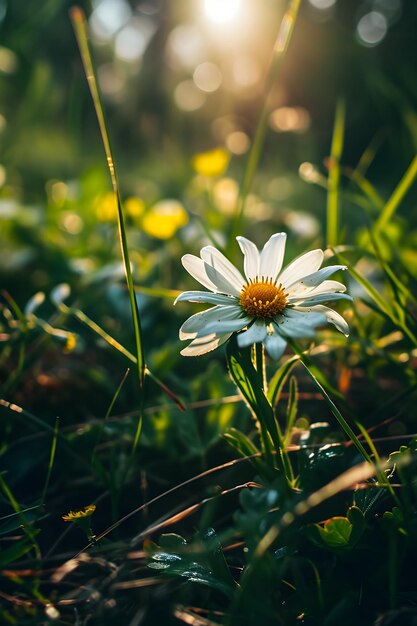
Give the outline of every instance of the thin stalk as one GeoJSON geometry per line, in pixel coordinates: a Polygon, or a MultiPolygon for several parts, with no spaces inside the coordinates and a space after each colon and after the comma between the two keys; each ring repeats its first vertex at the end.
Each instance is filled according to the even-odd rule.
{"type": "Polygon", "coordinates": [[[24,531],[32,545],[37,559],[41,560],[42,557],[40,549],[35,537],[35,534],[23,514],[20,506],[4,479],[0,472],[0,486],[5,496],[10,503],[13,509],[18,516],[21,522],[22,527],[24,531]]]}
{"type": "Polygon", "coordinates": [[[383,470],[382,471],[383,464],[380,456],[369,433],[366,429],[360,422],[356,421],[356,426],[357,426],[375,458],[375,465],[378,482],[386,486],[397,506],[401,507],[401,504],[387,476],[383,470]]]}
{"type": "MultiPolygon", "coordinates": [[[[234,239],[240,232],[247,197],[252,185],[253,179],[259,162],[267,128],[268,118],[270,110],[270,98],[273,88],[277,81],[293,32],[300,5],[302,0],[290,0],[289,6],[281,21],[278,34],[271,57],[268,68],[262,108],[261,108],[254,137],[248,157],[242,183],[238,199],[236,212],[228,241],[228,248],[230,247],[234,239]]],[[[230,249],[227,250],[230,256],[230,249]]]]}
{"type": "Polygon", "coordinates": [[[50,480],[51,475],[56,453],[57,442],[58,438],[59,426],[59,417],[57,417],[55,423],[53,438],[51,448],[50,456],[48,466],[47,474],[41,498],[41,505],[45,504],[46,495],[50,480]]]}
{"type": "Polygon", "coordinates": [[[92,466],[94,464],[97,448],[101,440],[105,422],[107,421],[119,396],[123,386],[130,372],[130,368],[127,368],[114,394],[106,412],[103,422],[101,424],[93,450],[91,460],[92,466]]]}
{"type": "Polygon", "coordinates": [[[83,11],[78,7],[72,7],[70,13],[86,76],[93,101],[105,152],[115,198],[117,205],[118,225],[122,256],[132,313],[139,382],[140,388],[143,388],[146,367],[143,348],[140,317],[133,282],[124,218],[122,210],[118,180],[102,104],[88,42],[87,27],[83,11]]]}
{"type": "MultiPolygon", "coordinates": [[[[286,477],[288,484],[291,485],[294,479],[293,470],[284,443],[280,429],[275,416],[273,406],[271,412],[272,418],[270,426],[267,424],[264,425],[264,421],[260,415],[258,418],[261,428],[266,428],[268,440],[273,442],[277,461],[277,466],[279,470],[283,471],[286,477]]],[[[262,391],[266,394],[267,388],[265,357],[265,351],[262,343],[255,343],[254,349],[256,360],[256,368],[259,376],[259,380],[262,387],[262,391]]]]}
{"type": "Polygon", "coordinates": [[[392,217],[406,194],[414,182],[417,176],[417,156],[415,156],[404,175],[394,190],[391,196],[388,200],[384,208],[374,226],[374,234],[378,235],[392,217]]]}
{"type": "Polygon", "coordinates": [[[365,461],[373,466],[375,466],[370,456],[350,426],[334,403],[331,399],[324,387],[319,381],[309,366],[296,342],[290,340],[288,342],[296,353],[300,356],[300,360],[316,386],[319,390],[334,416],[345,433],[352,442],[365,461]]]}
{"type": "Polygon", "coordinates": [[[338,240],[340,216],[340,180],[341,172],[340,163],[343,147],[345,123],[345,113],[346,109],[345,102],[342,98],[337,104],[333,133],[329,169],[327,204],[327,245],[332,246],[337,245],[338,240]]]}

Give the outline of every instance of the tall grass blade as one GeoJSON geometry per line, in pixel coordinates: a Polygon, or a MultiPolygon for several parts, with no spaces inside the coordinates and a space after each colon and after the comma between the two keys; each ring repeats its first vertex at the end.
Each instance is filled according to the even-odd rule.
{"type": "Polygon", "coordinates": [[[395,493],[394,489],[390,483],[388,477],[382,469],[383,465],[381,458],[369,433],[366,429],[360,422],[356,421],[356,425],[360,431],[363,437],[371,451],[374,456],[376,463],[376,474],[379,482],[387,487],[391,495],[395,501],[397,506],[401,505],[395,493]]]}
{"type": "Polygon", "coordinates": [[[293,375],[290,380],[289,393],[287,412],[287,419],[286,430],[284,440],[284,445],[288,445],[290,443],[292,431],[295,421],[297,415],[298,405],[298,392],[297,379],[293,375]]]}
{"type": "Polygon", "coordinates": [[[57,417],[55,421],[54,431],[49,461],[48,466],[47,474],[41,498],[41,505],[45,504],[46,495],[49,484],[53,466],[54,464],[56,452],[58,436],[59,428],[59,418],[57,417]]]}
{"type": "Polygon", "coordinates": [[[316,377],[304,360],[301,356],[301,361],[306,370],[309,374],[315,385],[320,392],[331,411],[345,433],[353,443],[358,451],[366,462],[372,464],[371,458],[348,423],[345,419],[328,394],[323,386],[316,377]]]}
{"type": "Polygon", "coordinates": [[[408,168],[385,205],[385,206],[374,226],[374,234],[378,235],[394,215],[401,202],[415,181],[417,174],[417,156],[415,156],[411,162],[408,168]]]}
{"type": "Polygon", "coordinates": [[[345,99],[341,99],[337,102],[330,157],[327,202],[327,244],[329,247],[337,245],[339,236],[340,210],[340,182],[341,172],[340,161],[343,149],[345,125],[346,109],[345,99]]]}
{"type": "Polygon", "coordinates": [[[30,525],[27,521],[21,510],[20,506],[9,487],[4,479],[2,474],[0,472],[0,486],[6,498],[19,518],[23,529],[34,550],[37,559],[41,559],[41,553],[39,545],[35,538],[36,532],[33,531],[30,525]]]}
{"type": "Polygon", "coordinates": [[[94,105],[109,169],[114,194],[117,205],[118,224],[122,255],[132,313],[139,382],[141,388],[143,387],[146,368],[143,347],[140,318],[135,292],[128,249],[124,218],[122,210],[118,180],[104,114],[89,46],[85,16],[80,7],[73,7],[70,12],[71,18],[76,36],[84,68],[94,105]]]}
{"type": "MultiPolygon", "coordinates": [[[[346,265],[350,273],[353,277],[368,293],[377,306],[380,312],[386,316],[396,326],[403,331],[413,344],[417,345],[417,338],[412,330],[404,323],[403,314],[403,310],[396,300],[390,300],[381,296],[378,290],[338,252],[337,257],[342,263],[346,265]]],[[[372,305],[368,302],[368,306],[372,305]]]]}
{"type": "Polygon", "coordinates": [[[91,460],[93,466],[95,458],[97,447],[100,442],[106,420],[108,419],[119,396],[124,384],[125,383],[130,372],[130,368],[127,368],[112,398],[100,427],[97,437],[95,445],[93,451],[91,460]]]}

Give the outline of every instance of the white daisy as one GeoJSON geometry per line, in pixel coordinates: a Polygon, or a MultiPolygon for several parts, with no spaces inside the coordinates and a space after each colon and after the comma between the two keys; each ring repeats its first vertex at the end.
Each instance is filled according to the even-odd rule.
{"type": "Polygon", "coordinates": [[[244,277],[222,253],[212,246],[207,246],[202,249],[199,257],[189,254],[182,257],[182,265],[195,279],[210,291],[190,291],[181,293],[174,303],[181,301],[214,304],[210,309],[197,313],[186,320],[180,329],[179,334],[181,340],[193,340],[180,353],[185,356],[198,356],[213,350],[228,340],[236,332],[240,348],[262,341],[271,358],[279,359],[285,350],[288,338],[309,338],[314,336],[316,327],[330,323],[347,336],[349,332],[348,325],[341,315],[322,304],[342,299],[353,300],[345,293],[346,287],[341,283],[327,278],[335,272],[346,268],[341,265],[333,265],[320,269],[325,254],[319,249],[308,252],[294,260],[282,271],[286,239],[286,233],[277,233],[270,238],[260,253],[254,243],[243,237],[236,237],[244,256],[244,277]]]}

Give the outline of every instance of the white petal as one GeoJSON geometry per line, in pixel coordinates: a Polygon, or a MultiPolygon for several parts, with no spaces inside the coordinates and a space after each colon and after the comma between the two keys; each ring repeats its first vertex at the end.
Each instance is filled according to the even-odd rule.
{"type": "Polygon", "coordinates": [[[265,337],[264,344],[266,349],[271,358],[277,360],[281,357],[285,350],[287,343],[277,332],[272,334],[267,334],[266,339],[265,337]]]}
{"type": "Polygon", "coordinates": [[[266,326],[264,321],[258,320],[253,324],[244,332],[237,334],[237,340],[239,347],[246,347],[255,343],[261,343],[265,339],[267,332],[266,326]]]}
{"type": "Polygon", "coordinates": [[[321,269],[313,273],[308,275],[286,287],[286,290],[289,295],[291,295],[296,292],[297,293],[316,287],[334,273],[339,270],[345,270],[347,266],[339,265],[333,265],[321,269]]]}
{"type": "Polygon", "coordinates": [[[307,252],[296,259],[287,266],[279,277],[279,282],[285,287],[291,285],[305,276],[315,272],[318,270],[323,261],[324,255],[323,250],[318,249],[307,252]]]}
{"type": "Polygon", "coordinates": [[[174,302],[174,306],[178,302],[182,301],[186,301],[200,303],[210,303],[215,304],[230,305],[238,302],[235,298],[230,296],[208,292],[200,291],[189,291],[181,293],[174,302]]]}
{"type": "Polygon", "coordinates": [[[207,336],[195,339],[185,348],[179,352],[184,356],[197,356],[205,354],[208,352],[212,351],[227,341],[230,337],[231,333],[227,334],[218,336],[214,334],[207,336]]]}
{"type": "Polygon", "coordinates": [[[300,338],[305,337],[314,337],[316,327],[326,323],[326,318],[324,314],[320,312],[311,310],[302,310],[286,309],[284,314],[276,317],[273,323],[274,327],[281,334],[288,337],[300,338]]]}
{"type": "Polygon", "coordinates": [[[241,274],[233,265],[222,253],[212,246],[206,246],[201,251],[201,257],[205,263],[205,268],[207,275],[212,282],[217,285],[227,285],[227,290],[222,288],[221,291],[238,296],[245,282],[241,274]]]}
{"type": "Polygon", "coordinates": [[[208,277],[205,268],[204,262],[200,258],[190,254],[185,254],[181,260],[183,265],[190,275],[203,285],[212,291],[215,292],[219,291],[213,283],[208,277]]]}
{"type": "Polygon", "coordinates": [[[351,301],[354,299],[350,295],[342,293],[323,293],[310,298],[306,298],[304,302],[300,302],[296,305],[299,307],[308,307],[327,302],[339,300],[344,299],[342,300],[347,300],[351,301]]]}
{"type": "Polygon", "coordinates": [[[203,332],[206,326],[214,322],[219,322],[226,320],[237,319],[241,314],[241,309],[237,306],[215,306],[205,311],[199,312],[191,316],[184,322],[179,331],[180,339],[189,339],[197,336],[201,336],[211,334],[203,332]]]}
{"type": "Polygon", "coordinates": [[[314,310],[323,313],[326,317],[327,322],[333,324],[336,328],[338,330],[346,336],[349,336],[349,327],[347,323],[341,315],[332,309],[322,305],[317,305],[319,306],[314,307],[314,310]]]}
{"type": "Polygon", "coordinates": [[[265,245],[260,255],[260,267],[259,271],[260,277],[271,278],[274,283],[282,267],[284,257],[286,240],[286,233],[275,233],[268,241],[265,245]]]}
{"type": "Polygon", "coordinates": [[[259,277],[260,259],[259,252],[255,244],[251,241],[239,235],[236,239],[244,255],[244,269],[246,277],[248,280],[255,280],[258,275],[259,277]]]}
{"type": "Polygon", "coordinates": [[[341,283],[337,281],[330,280],[326,280],[316,287],[306,291],[297,292],[293,293],[289,298],[288,296],[288,303],[292,302],[308,300],[312,298],[321,294],[331,293],[338,292],[342,292],[342,293],[346,291],[346,286],[341,283]]]}
{"type": "Polygon", "coordinates": [[[201,336],[213,333],[216,334],[230,333],[235,332],[243,328],[252,321],[252,318],[246,316],[237,319],[216,321],[211,323],[204,328],[197,336],[201,336]]]}

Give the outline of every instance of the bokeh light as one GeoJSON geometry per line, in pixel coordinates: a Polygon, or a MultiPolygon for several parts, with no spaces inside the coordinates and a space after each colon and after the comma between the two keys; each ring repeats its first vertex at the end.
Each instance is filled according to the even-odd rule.
{"type": "Polygon", "coordinates": [[[136,62],[140,59],[145,51],[150,39],[155,31],[155,27],[151,20],[142,18],[134,17],[116,35],[114,46],[116,56],[121,60],[131,63],[136,62]]]}
{"type": "Polygon", "coordinates": [[[195,86],[195,85],[192,79],[180,82],[176,87],[174,91],[174,100],[179,109],[188,112],[196,111],[202,107],[206,100],[205,94],[195,86]]]}
{"type": "Polygon", "coordinates": [[[213,189],[213,199],[216,206],[220,211],[226,215],[233,215],[236,210],[237,201],[239,190],[238,183],[233,178],[225,177],[215,182],[213,189]]]}
{"type": "Polygon", "coordinates": [[[221,24],[232,22],[238,14],[241,7],[241,0],[204,0],[204,10],[206,17],[214,23],[221,24]]]}
{"type": "Polygon", "coordinates": [[[363,16],[358,22],[356,31],[359,41],[364,45],[370,47],[376,46],[383,40],[387,33],[388,27],[388,23],[386,17],[381,13],[377,11],[371,11],[363,16]]]}
{"type": "Polygon", "coordinates": [[[221,85],[223,77],[219,67],[215,63],[209,62],[204,62],[197,66],[193,74],[193,79],[196,86],[203,91],[209,93],[216,91],[221,85]]]}
{"type": "Polygon", "coordinates": [[[336,4],[337,0],[309,0],[309,3],[315,8],[321,10],[326,10],[332,7],[336,4]]]}
{"type": "Polygon", "coordinates": [[[166,58],[171,67],[178,70],[187,69],[194,69],[198,63],[205,61],[207,57],[207,52],[205,43],[198,29],[192,25],[180,24],[171,31],[168,37],[165,52],[166,58]]]}
{"type": "Polygon", "coordinates": [[[90,24],[93,35],[97,40],[105,42],[110,40],[113,35],[128,22],[132,14],[131,8],[126,0],[96,0],[93,4],[94,10],[90,18],[90,24]]]}
{"type": "Polygon", "coordinates": [[[305,132],[310,127],[310,116],[307,110],[301,107],[280,107],[271,112],[269,120],[271,128],[277,132],[305,132]]]}
{"type": "Polygon", "coordinates": [[[17,70],[18,64],[18,58],[16,54],[11,50],[5,47],[0,46],[0,73],[8,74],[12,74],[17,70]]]}
{"type": "Polygon", "coordinates": [[[250,138],[245,132],[241,131],[235,131],[227,135],[225,142],[227,147],[230,152],[234,154],[239,155],[246,153],[249,149],[250,145],[250,138]]]}
{"type": "Polygon", "coordinates": [[[236,86],[243,89],[247,89],[251,88],[258,83],[261,77],[261,70],[259,62],[253,57],[241,55],[236,58],[233,62],[232,68],[233,78],[236,86]]]}

